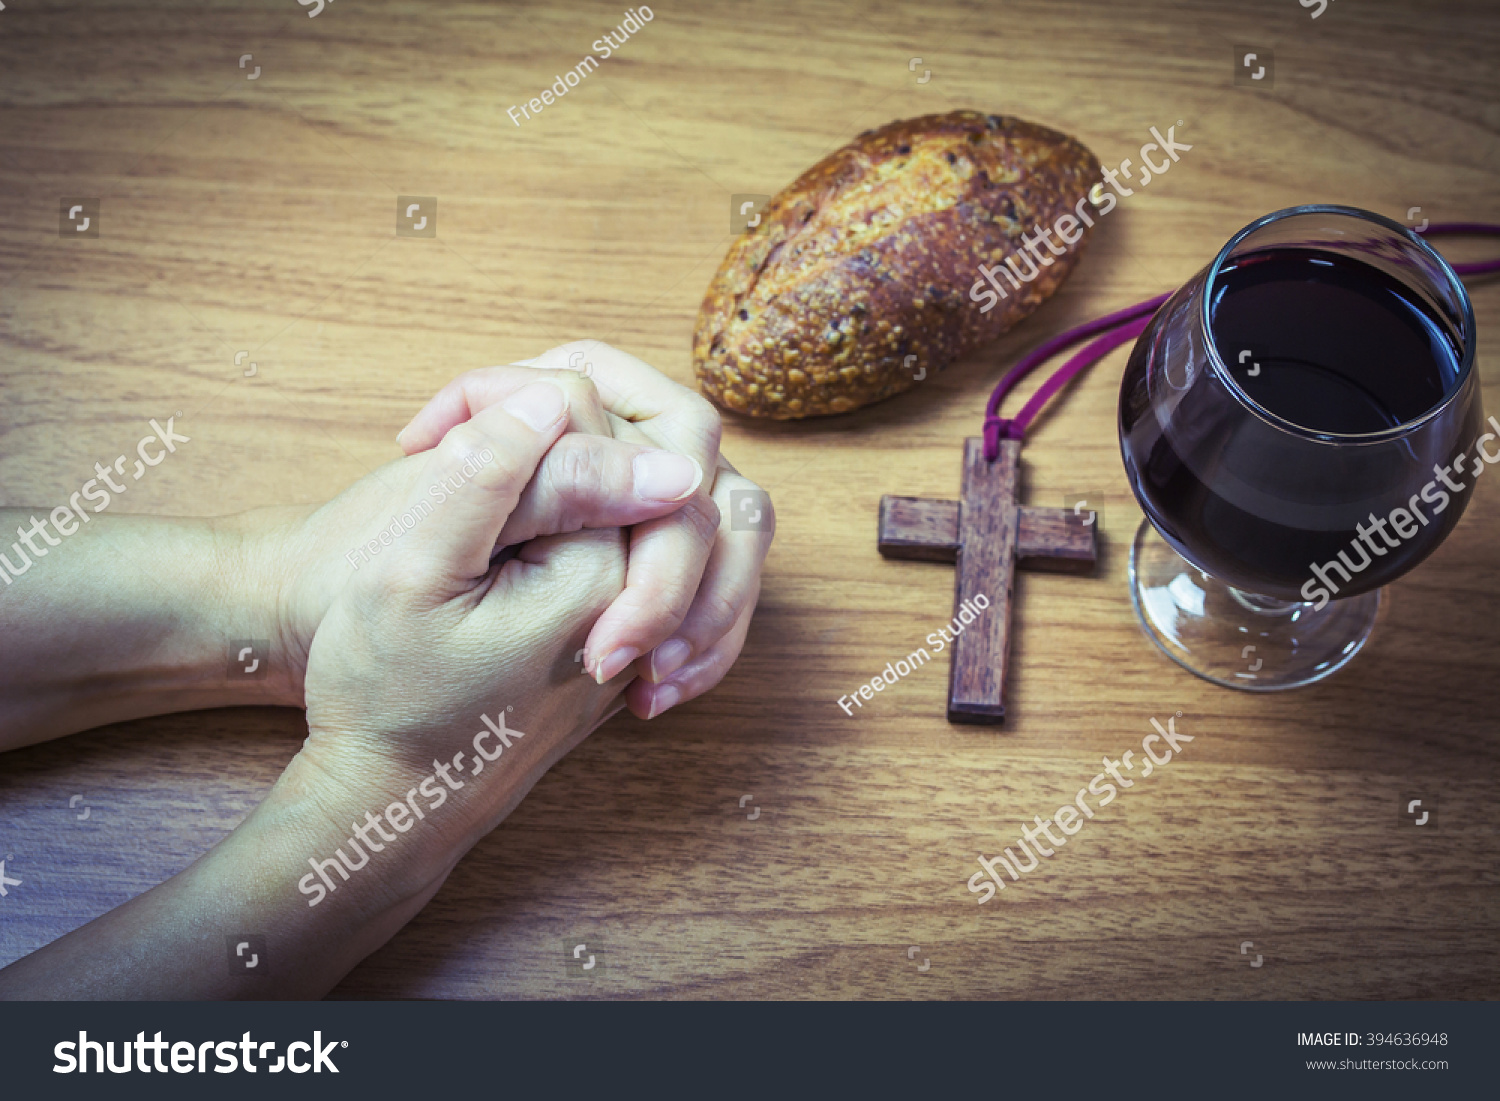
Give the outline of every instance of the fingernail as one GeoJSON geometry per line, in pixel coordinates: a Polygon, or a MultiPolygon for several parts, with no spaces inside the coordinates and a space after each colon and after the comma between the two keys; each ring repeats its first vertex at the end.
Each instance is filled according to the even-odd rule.
{"type": "Polygon", "coordinates": [[[637,454],[632,464],[636,494],[643,499],[658,501],[676,501],[684,499],[696,491],[703,479],[703,469],[694,459],[667,451],[651,450],[637,454]]]}
{"type": "Polygon", "coordinates": [[[658,646],[652,655],[651,664],[652,679],[659,681],[677,671],[690,657],[692,650],[690,644],[681,638],[672,638],[658,646]]]}
{"type": "Polygon", "coordinates": [[[396,436],[396,442],[400,445],[402,444],[404,435],[406,434],[407,428],[403,428],[396,436]]]}
{"type": "Polygon", "coordinates": [[[617,675],[639,656],[639,650],[633,647],[622,647],[612,652],[601,661],[596,668],[596,681],[601,685],[612,679],[617,675]]]}
{"type": "Polygon", "coordinates": [[[565,413],[567,406],[567,398],[562,388],[549,380],[543,380],[526,386],[509,397],[503,404],[505,411],[524,422],[535,431],[540,432],[554,425],[565,413]]]}
{"type": "Polygon", "coordinates": [[[677,686],[668,684],[658,687],[653,694],[651,708],[648,716],[648,720],[656,717],[681,701],[682,695],[681,691],[677,686]]]}

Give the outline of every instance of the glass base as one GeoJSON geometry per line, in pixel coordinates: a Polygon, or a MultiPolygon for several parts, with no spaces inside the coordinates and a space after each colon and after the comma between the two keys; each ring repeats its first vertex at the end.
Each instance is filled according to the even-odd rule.
{"type": "Polygon", "coordinates": [[[1148,521],[1143,521],[1132,545],[1129,568],[1132,603],[1145,633],[1168,657],[1196,675],[1219,685],[1250,691],[1272,691],[1304,686],[1325,678],[1348,663],[1370,637],[1382,602],[1382,591],[1331,601],[1317,612],[1312,603],[1280,600],[1246,593],[1218,581],[1181,557],[1148,521]]]}

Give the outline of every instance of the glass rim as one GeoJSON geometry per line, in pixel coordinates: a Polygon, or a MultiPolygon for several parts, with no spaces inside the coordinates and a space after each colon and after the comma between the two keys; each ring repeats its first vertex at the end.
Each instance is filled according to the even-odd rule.
{"type": "Polygon", "coordinates": [[[1382,215],[1359,208],[1336,204],[1307,204],[1269,212],[1240,229],[1223,246],[1207,269],[1200,305],[1200,323],[1205,334],[1210,369],[1243,407],[1272,427],[1312,441],[1334,444],[1359,444],[1383,442],[1404,437],[1439,416],[1453,404],[1464,391],[1473,372],[1475,356],[1475,323],[1472,304],[1466,288],[1447,260],[1412,229],[1382,215]],[[1406,238],[1439,267],[1462,308],[1463,346],[1458,374],[1447,395],[1423,413],[1396,426],[1369,433],[1342,433],[1313,430],[1272,412],[1251,398],[1235,379],[1220,355],[1210,313],[1214,281],[1233,249],[1254,232],[1283,219],[1306,214],[1331,214],[1373,223],[1406,238]]]}

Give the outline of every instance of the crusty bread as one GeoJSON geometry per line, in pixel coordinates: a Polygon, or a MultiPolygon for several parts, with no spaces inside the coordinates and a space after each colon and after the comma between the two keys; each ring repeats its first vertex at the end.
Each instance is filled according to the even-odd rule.
{"type": "MultiPolygon", "coordinates": [[[[1053,263],[1037,263],[1022,246],[1021,237],[1076,211],[1091,213],[1084,198],[1100,177],[1100,165],[1090,150],[1064,134],[1014,118],[959,111],[898,121],[864,134],[818,163],[771,200],[756,227],[736,238],[707,291],[694,336],[694,361],[704,394],[729,410],[786,420],[845,412],[909,389],[924,370],[929,375],[997,337],[1047,298],[1071,270],[1088,238],[1083,235],[1061,257],[1039,252],[1053,263]],[[1001,265],[1008,255],[1018,270],[1040,269],[1029,283],[999,273],[995,281],[1007,293],[984,313],[979,265],[1001,265]]],[[[1073,221],[1086,234],[1092,219],[1073,221]]]]}

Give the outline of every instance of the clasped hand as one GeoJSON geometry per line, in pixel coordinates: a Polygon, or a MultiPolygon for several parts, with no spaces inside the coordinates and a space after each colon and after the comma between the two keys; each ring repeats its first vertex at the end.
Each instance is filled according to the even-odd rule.
{"type": "MultiPolygon", "coordinates": [[[[100,515],[0,593],[0,750],[148,715],[240,704],[305,706],[309,737],[261,804],[211,851],[176,876],[0,971],[0,997],[101,999],[319,996],[422,909],[464,853],[508,814],[548,767],[622,706],[648,720],[718,684],[744,644],[770,539],[769,502],[759,495],[763,531],[735,531],[725,520],[732,491],[757,491],[719,453],[720,419],[708,403],[633,357],[599,344],[566,345],[525,363],[470,372],[444,387],[397,437],[405,453],[319,508],[277,507],[211,521],[100,515]],[[253,990],[224,970],[220,956],[226,930],[263,929],[278,965],[253,990]],[[269,639],[268,674],[243,684],[224,675],[225,639],[269,639]]],[[[24,524],[30,510],[6,509],[0,520],[24,524]]]]}

